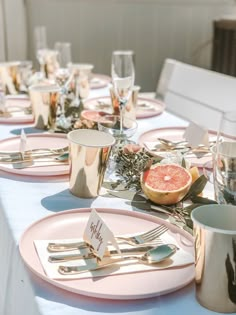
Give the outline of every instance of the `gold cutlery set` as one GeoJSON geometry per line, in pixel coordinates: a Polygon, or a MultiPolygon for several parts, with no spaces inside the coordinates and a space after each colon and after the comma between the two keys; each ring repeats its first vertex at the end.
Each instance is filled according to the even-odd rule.
{"type": "Polygon", "coordinates": [[[14,151],[1,151],[0,154],[0,163],[14,164],[16,166],[15,164],[22,164],[22,167],[27,167],[27,163],[32,163],[36,160],[41,162],[45,162],[45,163],[54,161],[55,162],[64,163],[68,163],[68,154],[69,150],[68,146],[63,148],[57,148],[53,149],[45,148],[34,149],[25,151],[22,153],[18,151],[12,152],[14,151]]]}
{"type": "Polygon", "coordinates": [[[171,256],[175,254],[178,248],[175,244],[164,244],[160,238],[160,236],[168,230],[168,226],[161,225],[156,228],[141,234],[126,237],[122,236],[117,236],[115,237],[119,244],[124,243],[129,245],[129,247],[121,248],[120,251],[113,249],[107,249],[102,259],[98,257],[92,246],[82,241],[69,243],[60,242],[54,243],[49,242],[47,249],[50,254],[47,260],[51,263],[55,263],[68,262],[81,259],[85,261],[85,265],[75,264],[77,265],[62,265],[58,266],[58,273],[65,275],[69,275],[103,268],[119,262],[123,262],[129,260],[134,260],[135,262],[147,264],[157,264],[167,259],[171,256]],[[73,251],[74,250],[87,250],[84,252],[68,254],[66,253],[60,254],[63,252],[73,251]]]}
{"type": "Polygon", "coordinates": [[[205,156],[212,155],[211,148],[216,142],[215,138],[210,141],[209,142],[209,146],[202,144],[197,145],[199,146],[193,147],[185,140],[175,141],[168,140],[163,138],[157,138],[157,141],[146,142],[144,143],[143,144],[146,149],[151,152],[163,153],[168,152],[179,152],[186,155],[187,158],[189,155],[193,155],[197,157],[199,155],[200,157],[205,156]]]}

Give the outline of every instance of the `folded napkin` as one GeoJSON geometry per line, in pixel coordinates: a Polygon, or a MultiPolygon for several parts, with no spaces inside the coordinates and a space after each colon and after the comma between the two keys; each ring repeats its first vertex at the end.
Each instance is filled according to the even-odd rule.
{"type": "MultiPolygon", "coordinates": [[[[56,279],[64,280],[69,279],[78,279],[91,278],[112,275],[132,273],[139,272],[144,272],[154,270],[160,270],[170,268],[183,267],[194,263],[194,259],[193,248],[192,246],[189,247],[189,251],[184,250],[176,240],[176,239],[166,232],[165,234],[161,236],[162,243],[175,244],[179,249],[175,254],[168,259],[158,264],[147,265],[139,263],[135,261],[123,261],[107,267],[93,271],[89,271],[73,275],[63,275],[58,272],[58,267],[61,265],[67,266],[74,265],[85,266],[86,262],[82,259],[65,262],[55,263],[51,263],[48,261],[48,257],[53,254],[48,252],[47,248],[48,242],[58,242],[62,243],[62,240],[35,240],[34,242],[37,253],[45,273],[49,278],[56,279]]],[[[67,252],[59,252],[58,255],[67,254],[84,254],[86,250],[75,250],[67,252]]],[[[82,241],[82,239],[68,239],[63,242],[68,243],[78,241],[82,241]]],[[[96,262],[96,259],[90,259],[90,262],[96,262]]],[[[53,253],[54,256],[57,253],[53,253]]],[[[127,245],[124,246],[127,248],[127,245]]]]}

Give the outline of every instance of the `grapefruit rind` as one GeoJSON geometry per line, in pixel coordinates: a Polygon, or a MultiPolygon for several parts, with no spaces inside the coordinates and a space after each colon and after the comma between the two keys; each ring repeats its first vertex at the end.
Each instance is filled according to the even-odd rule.
{"type": "MultiPolygon", "coordinates": [[[[186,195],[190,188],[192,183],[192,177],[188,170],[177,164],[154,164],[149,170],[145,171],[141,174],[141,186],[144,193],[148,199],[157,204],[168,205],[175,204],[182,200],[185,195],[186,195]],[[186,179],[186,184],[177,189],[161,190],[163,189],[155,189],[148,184],[145,180],[145,175],[147,175],[146,171],[147,172],[151,173],[153,169],[160,168],[164,169],[169,167],[167,166],[171,166],[173,168],[179,168],[179,170],[183,175],[183,171],[186,176],[187,180],[186,179]]],[[[169,177],[168,173],[165,177],[169,177]]]]}

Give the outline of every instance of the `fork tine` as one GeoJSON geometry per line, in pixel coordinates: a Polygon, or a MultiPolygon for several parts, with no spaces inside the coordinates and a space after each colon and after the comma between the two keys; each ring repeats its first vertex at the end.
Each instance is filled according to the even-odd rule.
{"type": "Polygon", "coordinates": [[[164,224],[163,226],[160,227],[162,228],[160,228],[152,233],[144,236],[143,239],[146,241],[144,242],[150,241],[158,237],[164,233],[164,232],[168,230],[168,226],[167,228],[164,224]]]}
{"type": "Polygon", "coordinates": [[[154,228],[139,235],[139,236],[144,237],[156,232],[156,230],[157,232],[160,228],[161,230],[164,225],[162,225],[164,224],[160,225],[154,228]]]}

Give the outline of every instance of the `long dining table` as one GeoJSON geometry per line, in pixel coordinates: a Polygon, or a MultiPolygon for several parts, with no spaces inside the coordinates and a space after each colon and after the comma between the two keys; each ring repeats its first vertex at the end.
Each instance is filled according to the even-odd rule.
{"type": "MultiPolygon", "coordinates": [[[[102,196],[91,199],[83,199],[73,196],[68,190],[68,175],[56,176],[27,176],[14,174],[0,170],[0,248],[1,252],[0,267],[0,315],[72,315],[115,314],[119,315],[130,314],[146,315],[155,314],[164,315],[175,314],[208,315],[213,313],[200,305],[195,298],[194,281],[180,289],[168,294],[149,298],[133,300],[115,300],[89,297],[85,295],[70,292],[55,286],[38,277],[25,266],[19,252],[19,242],[25,230],[36,221],[49,215],[72,209],[98,207],[136,211],[121,198],[109,198],[102,196]]],[[[137,140],[143,132],[156,128],[176,126],[187,126],[188,122],[181,119],[165,110],[162,114],[154,117],[138,120],[138,130],[132,139],[137,140]]],[[[0,140],[19,135],[23,127],[26,134],[30,133],[43,132],[34,128],[33,124],[0,124],[0,140]]],[[[108,88],[103,88],[91,91],[90,97],[108,95],[108,88]]]]}

